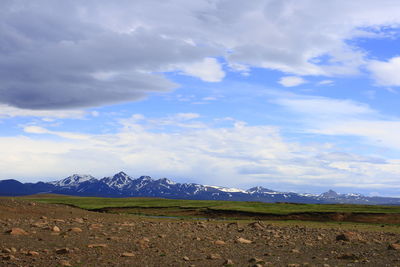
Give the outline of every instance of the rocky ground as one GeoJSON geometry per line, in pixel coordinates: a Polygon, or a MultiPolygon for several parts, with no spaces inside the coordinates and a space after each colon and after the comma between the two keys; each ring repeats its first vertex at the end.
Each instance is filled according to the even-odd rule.
{"type": "Polygon", "coordinates": [[[42,204],[10,199],[0,199],[0,266],[289,266],[293,267],[302,266],[400,266],[400,234],[380,231],[348,231],[338,228],[320,228],[300,226],[295,224],[287,226],[265,222],[229,222],[155,219],[131,216],[91,212],[67,206],[42,204]]]}

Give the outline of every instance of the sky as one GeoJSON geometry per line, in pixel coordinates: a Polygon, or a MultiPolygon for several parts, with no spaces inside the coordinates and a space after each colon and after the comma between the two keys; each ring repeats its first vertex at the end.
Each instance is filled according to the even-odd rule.
{"type": "Polygon", "coordinates": [[[247,189],[257,185],[282,191],[320,193],[330,189],[343,193],[357,192],[367,195],[400,196],[400,2],[396,0],[255,0],[251,1],[231,0],[119,0],[68,0],[1,0],[0,5],[0,179],[17,179],[23,182],[50,181],[60,179],[75,173],[90,174],[99,178],[123,171],[134,177],[149,175],[155,178],[167,177],[177,182],[190,182],[247,189]]]}

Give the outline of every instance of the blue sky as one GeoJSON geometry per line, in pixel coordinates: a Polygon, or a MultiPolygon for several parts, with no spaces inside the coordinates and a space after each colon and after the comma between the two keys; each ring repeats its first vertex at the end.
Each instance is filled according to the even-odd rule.
{"type": "Polygon", "coordinates": [[[244,188],[259,185],[278,190],[317,193],[331,189],[344,193],[359,192],[368,195],[400,196],[400,110],[398,106],[400,98],[399,3],[395,1],[321,1],[261,0],[246,2],[233,0],[197,1],[69,1],[58,3],[49,0],[29,1],[7,0],[0,4],[0,179],[14,178],[23,181],[48,181],[63,178],[74,173],[91,174],[98,177],[107,176],[122,170],[133,176],[150,175],[156,178],[167,177],[179,182],[188,182],[244,188]]]}

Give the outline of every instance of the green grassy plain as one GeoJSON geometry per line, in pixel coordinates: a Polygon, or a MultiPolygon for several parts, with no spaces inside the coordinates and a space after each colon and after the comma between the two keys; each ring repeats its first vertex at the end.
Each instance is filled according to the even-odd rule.
{"type": "Polygon", "coordinates": [[[395,214],[400,214],[400,206],[357,205],[339,204],[301,204],[279,203],[246,202],[238,201],[216,201],[194,200],[183,200],[152,198],[110,198],[88,197],[56,196],[52,195],[48,196],[37,196],[24,197],[32,201],[55,204],[63,204],[70,205],[89,210],[95,210],[107,208],[165,208],[188,209],[205,209],[217,211],[226,211],[265,214],[269,214],[284,215],[298,213],[330,213],[334,212],[347,213],[372,213],[395,214]]]}

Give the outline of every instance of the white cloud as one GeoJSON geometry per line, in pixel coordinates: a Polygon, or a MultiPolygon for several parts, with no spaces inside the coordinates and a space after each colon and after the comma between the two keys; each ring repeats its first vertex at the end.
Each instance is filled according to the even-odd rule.
{"type": "Polygon", "coordinates": [[[283,77],[277,82],[283,86],[288,87],[293,87],[298,86],[307,82],[307,81],[302,78],[303,77],[293,76],[287,76],[283,77]]]}
{"type": "Polygon", "coordinates": [[[323,80],[319,82],[318,81],[317,85],[326,85],[330,86],[334,84],[334,81],[332,80],[323,80]]]}
{"type": "Polygon", "coordinates": [[[309,118],[324,118],[329,117],[333,119],[336,118],[342,119],[347,117],[362,116],[376,116],[376,111],[372,109],[366,104],[357,102],[350,100],[346,100],[329,98],[325,97],[292,95],[291,97],[280,98],[280,97],[272,101],[298,114],[307,116],[309,118]]]}
{"type": "Polygon", "coordinates": [[[184,182],[190,181],[207,184],[244,187],[256,184],[271,186],[283,190],[293,186],[318,187],[332,187],[345,184],[349,187],[361,188],[379,184],[374,190],[398,183],[400,160],[390,160],[340,152],[329,144],[317,143],[305,145],[285,140],[276,127],[264,126],[249,126],[244,123],[233,120],[231,126],[213,127],[203,124],[202,128],[185,127],[183,122],[190,123],[199,117],[194,114],[183,114],[171,115],[168,124],[176,130],[158,128],[157,123],[167,118],[147,118],[137,113],[129,119],[120,121],[122,127],[114,134],[77,134],[69,132],[60,132],[30,125],[24,129],[30,135],[14,137],[0,137],[0,171],[3,178],[41,178],[45,177],[49,180],[63,177],[75,172],[88,173],[98,176],[107,175],[120,170],[124,170],[135,176],[147,174],[157,177],[169,177],[184,182]],[[56,138],[40,138],[43,134],[56,136],[56,138]],[[19,168],[9,168],[16,165],[19,168]]]}
{"type": "Polygon", "coordinates": [[[368,146],[372,145],[388,149],[400,151],[400,140],[397,135],[400,131],[400,118],[384,116],[364,103],[348,100],[333,99],[324,97],[302,96],[293,95],[290,97],[281,97],[272,101],[282,106],[293,113],[296,117],[296,121],[302,122],[301,131],[304,132],[322,135],[341,136],[353,136],[360,137],[368,146]]]}
{"type": "Polygon", "coordinates": [[[221,65],[216,59],[212,58],[206,58],[200,62],[191,63],[191,64],[182,65],[180,68],[187,75],[193,76],[202,79],[203,81],[212,82],[220,82],[225,77],[225,73],[222,69],[221,65]]]}
{"type": "Polygon", "coordinates": [[[394,57],[387,61],[382,61],[374,60],[370,61],[368,65],[368,69],[372,72],[373,77],[378,85],[389,86],[400,86],[400,74],[399,76],[400,68],[400,57],[394,57]]]}
{"type": "Polygon", "coordinates": [[[33,110],[21,109],[7,105],[0,105],[0,118],[25,117],[41,117],[47,119],[52,119],[56,118],[63,119],[70,118],[77,119],[81,119],[88,115],[88,112],[81,110],[76,110],[78,109],[72,110],[33,110]]]}

